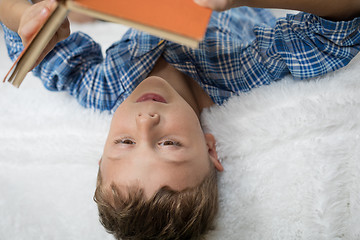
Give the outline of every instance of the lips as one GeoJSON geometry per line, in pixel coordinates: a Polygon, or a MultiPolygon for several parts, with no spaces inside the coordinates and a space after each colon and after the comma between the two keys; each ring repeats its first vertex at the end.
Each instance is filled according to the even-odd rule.
{"type": "Polygon", "coordinates": [[[161,96],[157,94],[151,93],[147,93],[143,95],[135,102],[138,102],[153,101],[163,103],[167,103],[164,97],[161,96]]]}

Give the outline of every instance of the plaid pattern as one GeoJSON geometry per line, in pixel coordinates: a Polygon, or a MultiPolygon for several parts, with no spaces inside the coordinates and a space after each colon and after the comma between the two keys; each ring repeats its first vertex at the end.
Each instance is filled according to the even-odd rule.
{"type": "MultiPolygon", "coordinates": [[[[345,66],[360,51],[360,18],[344,22],[331,22],[308,13],[301,13],[276,20],[268,10],[243,7],[220,13],[213,12],[205,38],[198,49],[192,49],[131,29],[124,35],[122,39],[111,46],[103,58],[100,46],[84,33],[74,33],[67,39],[57,44],[53,51],[49,53],[42,63],[32,71],[40,78],[47,89],[55,91],[67,91],[78,99],[83,106],[103,110],[115,111],[118,106],[151,71],[157,59],[162,56],[176,68],[195,79],[217,104],[221,104],[230,97],[282,78],[286,74],[291,73],[296,79],[306,79],[322,75],[345,66]]],[[[13,60],[18,56],[23,47],[20,39],[17,34],[3,26],[9,55],[13,60]]]]}

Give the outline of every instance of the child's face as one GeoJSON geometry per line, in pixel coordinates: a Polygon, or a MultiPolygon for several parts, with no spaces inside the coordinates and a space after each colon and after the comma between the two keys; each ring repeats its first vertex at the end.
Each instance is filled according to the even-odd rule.
{"type": "Polygon", "coordinates": [[[150,196],[161,187],[168,186],[175,190],[181,190],[187,187],[193,187],[200,183],[205,176],[209,172],[211,167],[222,168],[217,159],[215,147],[215,141],[212,135],[203,133],[198,116],[190,105],[164,80],[158,77],[149,77],[140,84],[133,92],[118,108],[114,114],[100,165],[104,185],[109,185],[113,182],[125,190],[127,186],[137,184],[145,190],[145,195],[150,196]],[[160,96],[149,95],[149,92],[160,96]]]}

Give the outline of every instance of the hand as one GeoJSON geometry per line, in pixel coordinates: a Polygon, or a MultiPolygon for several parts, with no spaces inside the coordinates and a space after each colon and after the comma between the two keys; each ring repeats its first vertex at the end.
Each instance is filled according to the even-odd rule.
{"type": "Polygon", "coordinates": [[[201,6],[208,7],[216,11],[223,11],[231,8],[243,6],[253,7],[260,8],[274,8],[295,10],[302,11],[314,14],[327,19],[335,21],[350,20],[356,17],[360,17],[360,0],[316,0],[318,1],[310,0],[194,0],[194,2],[201,6]]]}
{"type": "MultiPolygon", "coordinates": [[[[26,9],[24,13],[21,17],[18,30],[18,33],[22,40],[24,46],[26,46],[38,32],[43,24],[55,9],[57,5],[56,1],[52,0],[46,0],[32,5],[26,9]]],[[[70,32],[70,27],[69,22],[66,18],[53,37],[45,48],[36,63],[35,66],[39,64],[42,60],[54,47],[57,43],[65,39],[69,36],[70,32]]]]}
{"type": "Polygon", "coordinates": [[[227,10],[234,7],[239,7],[243,5],[241,2],[243,1],[235,0],[194,0],[194,2],[201,6],[210,8],[216,11],[222,11],[227,10]]]}

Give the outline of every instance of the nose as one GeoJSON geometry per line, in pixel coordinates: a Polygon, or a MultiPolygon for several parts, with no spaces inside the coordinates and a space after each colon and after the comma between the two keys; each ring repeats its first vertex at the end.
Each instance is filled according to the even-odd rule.
{"type": "Polygon", "coordinates": [[[159,124],[160,120],[160,118],[159,114],[153,113],[139,113],[136,117],[136,121],[138,128],[139,128],[143,130],[148,130],[154,127],[159,124]]]}

